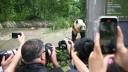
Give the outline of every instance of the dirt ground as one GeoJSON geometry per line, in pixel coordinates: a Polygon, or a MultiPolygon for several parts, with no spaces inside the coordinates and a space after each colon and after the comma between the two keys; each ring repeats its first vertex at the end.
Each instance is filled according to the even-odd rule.
{"type": "Polygon", "coordinates": [[[18,39],[12,39],[11,37],[11,33],[14,32],[22,32],[20,31],[24,32],[25,36],[26,36],[26,40],[30,39],[37,38],[41,39],[44,43],[48,43],[49,42],[55,45],[56,46],[58,46],[58,42],[66,37],[71,38],[71,28],[58,30],[56,31],[52,31],[46,28],[41,28],[34,30],[28,29],[30,30],[26,29],[28,30],[24,29],[13,30],[9,30],[9,32],[4,33],[0,33],[0,50],[1,50],[5,49],[3,50],[18,48],[19,44],[20,43],[16,40],[18,39]]]}

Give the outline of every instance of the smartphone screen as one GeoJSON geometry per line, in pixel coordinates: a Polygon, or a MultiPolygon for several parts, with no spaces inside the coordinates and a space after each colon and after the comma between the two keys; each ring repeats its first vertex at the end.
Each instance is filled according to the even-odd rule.
{"type": "Polygon", "coordinates": [[[18,38],[18,35],[21,35],[21,33],[12,33],[12,38],[18,38]]]}
{"type": "Polygon", "coordinates": [[[104,18],[100,19],[100,24],[99,28],[100,34],[100,38],[101,46],[103,54],[114,53],[115,53],[116,49],[115,42],[116,44],[116,33],[117,19],[115,18],[104,18]]]}

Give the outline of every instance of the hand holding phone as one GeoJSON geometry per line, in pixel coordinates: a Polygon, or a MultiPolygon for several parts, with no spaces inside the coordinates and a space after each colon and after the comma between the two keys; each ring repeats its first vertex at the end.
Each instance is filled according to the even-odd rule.
{"type": "Polygon", "coordinates": [[[115,16],[103,16],[105,17],[101,17],[100,20],[99,30],[100,36],[100,41],[103,55],[104,54],[108,54],[117,52],[116,51],[116,34],[117,36],[116,32],[117,28],[116,30],[117,26],[117,17],[115,16]]]}
{"type": "Polygon", "coordinates": [[[13,32],[12,34],[12,38],[18,38],[18,35],[22,36],[21,35],[21,33],[19,33],[13,32]]]}

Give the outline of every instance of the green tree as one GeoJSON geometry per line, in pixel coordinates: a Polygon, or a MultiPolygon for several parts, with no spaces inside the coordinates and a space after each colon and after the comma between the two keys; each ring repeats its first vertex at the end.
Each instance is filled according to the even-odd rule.
{"type": "Polygon", "coordinates": [[[1,21],[12,20],[30,20],[34,19],[35,21],[35,19],[46,20],[52,20],[57,19],[54,17],[57,17],[59,19],[58,17],[68,18],[72,20],[78,18],[85,16],[85,1],[87,0],[0,0],[0,19],[1,21]]]}
{"type": "Polygon", "coordinates": [[[13,17],[15,17],[15,9],[14,11],[15,0],[0,0],[0,20],[3,21],[7,20],[5,21],[9,20],[13,20],[13,17]]]}

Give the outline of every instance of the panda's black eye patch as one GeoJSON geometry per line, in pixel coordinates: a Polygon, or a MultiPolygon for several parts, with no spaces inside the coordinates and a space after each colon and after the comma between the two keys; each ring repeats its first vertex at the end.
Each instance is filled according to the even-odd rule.
{"type": "Polygon", "coordinates": [[[78,24],[78,20],[77,19],[76,24],[78,24]]]}

